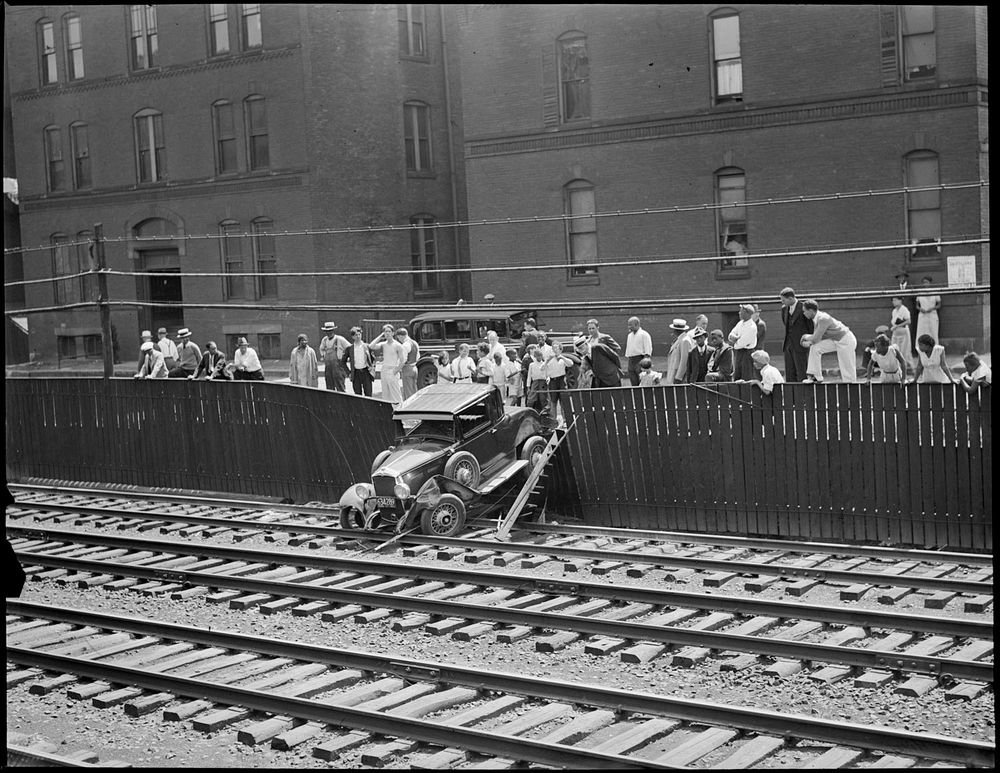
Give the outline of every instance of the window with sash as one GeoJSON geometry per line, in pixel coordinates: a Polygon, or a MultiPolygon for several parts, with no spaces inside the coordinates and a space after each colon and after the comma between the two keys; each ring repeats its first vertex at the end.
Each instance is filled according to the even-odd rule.
{"type": "Polygon", "coordinates": [[[265,98],[255,94],[245,100],[245,108],[249,167],[251,170],[266,169],[270,167],[269,154],[269,141],[265,98]]]}
{"type": "Polygon", "coordinates": [[[433,270],[437,268],[436,230],[433,226],[435,222],[433,216],[421,214],[410,218],[410,223],[412,227],[410,231],[411,255],[411,264],[414,272],[413,276],[414,288],[415,292],[430,292],[435,291],[439,288],[438,275],[433,270]]]}
{"type": "Polygon", "coordinates": [[[244,231],[238,222],[229,220],[220,223],[220,247],[224,276],[224,294],[227,299],[241,299],[247,297],[245,280],[244,243],[244,231]]]}
{"type": "Polygon", "coordinates": [[[261,275],[257,277],[257,298],[278,298],[278,278],[272,275],[277,271],[277,263],[273,222],[267,218],[258,218],[252,221],[252,248],[256,271],[261,275]]]}
{"type": "Polygon", "coordinates": [[[84,123],[77,122],[70,125],[71,144],[73,160],[73,186],[78,190],[92,188],[91,165],[89,147],[88,126],[84,123]]]}
{"type": "Polygon", "coordinates": [[[399,51],[401,55],[413,57],[426,57],[425,26],[425,9],[423,5],[411,4],[398,4],[399,51]]]}
{"type": "Polygon", "coordinates": [[[66,190],[66,182],[65,165],[62,145],[61,130],[53,125],[43,129],[43,135],[46,165],[46,174],[47,188],[49,192],[57,192],[66,190]]]}
{"type": "MultiPolygon", "coordinates": [[[[87,230],[79,231],[76,237],[76,267],[81,272],[89,271],[96,268],[96,260],[92,252],[94,248],[92,231],[87,230]]],[[[96,302],[99,298],[99,289],[96,274],[88,274],[79,278],[81,301],[96,302]]]]}
{"type": "Polygon", "coordinates": [[[229,29],[229,16],[227,4],[208,4],[209,20],[209,34],[210,54],[214,56],[230,53],[229,29]]]}
{"type": "Polygon", "coordinates": [[[570,32],[560,37],[557,42],[560,106],[561,120],[565,122],[591,117],[589,59],[586,35],[579,32],[570,32]]]}
{"type": "Polygon", "coordinates": [[[715,16],[711,19],[712,33],[712,46],[714,85],[714,99],[716,104],[738,101],[742,101],[743,91],[740,28],[739,16],[733,12],[715,16]]]}
{"type": "Polygon", "coordinates": [[[900,7],[899,13],[903,60],[903,74],[906,81],[935,77],[936,70],[935,6],[931,5],[906,5],[900,7]]]}
{"type": "Polygon", "coordinates": [[[242,45],[244,50],[250,50],[262,47],[261,4],[242,4],[240,8],[242,45]]]}
{"type": "Polygon", "coordinates": [[[55,43],[54,23],[50,20],[44,19],[37,22],[37,30],[39,61],[40,82],[44,86],[58,82],[57,57],[55,43]]]}
{"type": "Polygon", "coordinates": [[[231,102],[224,100],[219,100],[213,104],[212,108],[216,147],[216,170],[219,175],[230,174],[238,171],[237,148],[237,139],[234,115],[234,108],[231,102]]]}
{"type": "Polygon", "coordinates": [[[430,138],[430,114],[429,106],[420,102],[406,102],[404,106],[404,134],[407,171],[412,172],[428,172],[433,169],[430,138]]]}
{"type": "Polygon", "coordinates": [[[161,181],[166,179],[166,160],[162,121],[162,114],[152,109],[145,109],[136,114],[134,120],[134,125],[137,171],[138,182],[143,183],[161,181]]]}
{"type": "Polygon", "coordinates": [[[64,38],[67,51],[66,55],[68,79],[72,81],[84,78],[83,48],[80,17],[75,14],[69,14],[63,17],[64,29],[64,38]]]}
{"type": "Polygon", "coordinates": [[[129,5],[130,33],[130,54],[131,66],[133,70],[145,70],[155,66],[158,54],[157,13],[155,5],[129,5]]]}
{"type": "MultiPolygon", "coordinates": [[[[71,248],[67,234],[57,233],[50,236],[52,267],[52,274],[54,278],[63,277],[70,277],[78,272],[76,261],[76,252],[71,248]]],[[[78,278],[67,278],[54,282],[54,302],[59,305],[74,303],[80,301],[80,282],[78,278]]]]}
{"type": "Polygon", "coordinates": [[[597,225],[596,218],[587,216],[596,213],[596,198],[594,186],[587,180],[575,180],[564,187],[564,199],[565,213],[570,216],[565,220],[565,231],[567,258],[570,267],[569,278],[594,277],[598,276],[598,268],[594,264],[598,258],[597,225]]]}
{"type": "Polygon", "coordinates": [[[935,260],[940,259],[941,253],[940,243],[942,232],[941,201],[941,191],[937,187],[940,183],[938,156],[933,151],[920,150],[905,156],[905,184],[908,189],[917,188],[932,188],[928,190],[909,190],[906,195],[907,220],[906,225],[908,242],[913,245],[910,249],[910,254],[913,259],[935,260]]]}
{"type": "Polygon", "coordinates": [[[743,170],[732,168],[719,171],[716,175],[715,202],[721,206],[716,209],[717,234],[719,254],[725,256],[719,265],[720,272],[745,272],[748,268],[748,236],[746,206],[741,206],[746,200],[746,179],[743,170]]]}

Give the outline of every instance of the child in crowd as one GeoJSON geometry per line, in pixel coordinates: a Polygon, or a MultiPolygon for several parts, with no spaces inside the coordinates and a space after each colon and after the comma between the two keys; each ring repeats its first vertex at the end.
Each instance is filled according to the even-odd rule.
{"type": "Polygon", "coordinates": [[[450,357],[449,352],[445,351],[435,356],[438,378],[438,382],[443,383],[450,383],[454,381],[454,378],[451,367],[450,357]]]}
{"type": "Polygon", "coordinates": [[[507,375],[508,393],[508,401],[510,405],[515,406],[521,405],[524,394],[524,382],[521,371],[521,366],[517,358],[517,352],[513,349],[508,349],[506,353],[508,360],[505,366],[505,371],[507,375]]]}
{"type": "Polygon", "coordinates": [[[546,398],[545,391],[547,387],[547,380],[546,365],[543,359],[543,351],[537,346],[529,347],[531,360],[528,369],[528,382],[527,407],[533,408],[541,413],[546,410],[546,398]]]}
{"type": "Polygon", "coordinates": [[[890,342],[889,337],[883,333],[876,336],[874,340],[874,347],[866,370],[865,379],[870,381],[874,370],[876,366],[882,373],[881,383],[904,383],[906,376],[906,361],[896,345],[890,342]]]}
{"type": "Polygon", "coordinates": [[[548,408],[550,417],[559,420],[560,424],[565,425],[569,421],[570,409],[568,395],[566,388],[566,377],[567,367],[573,367],[573,360],[563,354],[561,344],[555,340],[551,345],[551,354],[545,361],[549,392],[548,408]]]}
{"type": "Polygon", "coordinates": [[[502,399],[506,402],[507,394],[507,374],[506,363],[509,362],[504,355],[499,351],[495,351],[492,356],[493,362],[493,368],[490,381],[491,384],[497,387],[502,399]]]}
{"type": "Polygon", "coordinates": [[[639,386],[649,386],[660,385],[662,376],[662,373],[652,370],[652,362],[650,358],[646,357],[640,360],[639,386]]]}
{"type": "Polygon", "coordinates": [[[489,345],[484,342],[477,345],[478,358],[474,380],[477,383],[490,384],[493,375],[494,363],[490,356],[489,345]]]}
{"type": "Polygon", "coordinates": [[[760,379],[749,380],[748,383],[752,383],[759,387],[764,394],[771,394],[775,385],[785,383],[784,377],[776,367],[770,364],[770,358],[768,353],[762,349],[752,352],[751,356],[753,367],[760,373],[760,379]]]}
{"type": "Polygon", "coordinates": [[[960,376],[960,382],[964,390],[970,393],[974,392],[981,386],[991,386],[991,368],[981,361],[980,357],[974,352],[970,352],[964,356],[963,362],[967,372],[960,376]]]}

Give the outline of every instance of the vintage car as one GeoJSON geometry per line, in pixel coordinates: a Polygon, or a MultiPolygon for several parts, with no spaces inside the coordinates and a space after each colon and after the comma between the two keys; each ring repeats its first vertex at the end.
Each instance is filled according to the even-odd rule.
{"type": "MultiPolygon", "coordinates": [[[[494,307],[479,311],[457,305],[454,309],[430,312],[415,316],[409,323],[409,335],[416,340],[420,348],[420,355],[417,361],[417,387],[422,388],[437,381],[436,356],[445,351],[454,357],[459,345],[463,343],[469,344],[471,357],[478,359],[476,347],[479,342],[485,340],[486,332],[492,330],[497,333],[499,342],[509,349],[519,350],[525,319],[538,317],[533,310],[494,307]]],[[[548,332],[549,340],[558,340],[564,345],[564,353],[579,364],[572,347],[573,334],[548,332]]],[[[575,385],[575,370],[570,386],[575,385]]]]}
{"type": "Polygon", "coordinates": [[[425,535],[454,536],[462,530],[471,509],[482,515],[511,500],[510,493],[521,484],[544,450],[553,431],[553,424],[533,409],[504,405],[499,391],[490,384],[441,384],[426,386],[401,404],[392,414],[398,430],[397,444],[380,453],[372,463],[371,481],[353,484],[340,499],[340,526],[346,529],[394,529],[398,534],[418,524],[425,535]]]}

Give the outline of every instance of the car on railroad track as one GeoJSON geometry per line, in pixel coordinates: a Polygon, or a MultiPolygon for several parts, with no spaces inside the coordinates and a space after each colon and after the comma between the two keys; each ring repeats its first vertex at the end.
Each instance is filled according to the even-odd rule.
{"type": "Polygon", "coordinates": [[[417,525],[427,535],[451,537],[462,531],[469,513],[483,515],[509,501],[539,459],[554,431],[554,422],[531,408],[504,405],[500,392],[493,385],[468,383],[439,383],[422,388],[396,408],[392,417],[397,426],[396,444],[379,453],[373,461],[370,481],[353,484],[340,499],[340,526],[345,529],[386,529],[401,533],[417,525]]]}

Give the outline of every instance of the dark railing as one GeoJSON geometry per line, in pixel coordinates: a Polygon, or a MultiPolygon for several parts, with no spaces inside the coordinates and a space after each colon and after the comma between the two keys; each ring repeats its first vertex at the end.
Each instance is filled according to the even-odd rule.
{"type": "Polygon", "coordinates": [[[390,404],[377,400],[323,390],[264,382],[61,378],[6,380],[6,463],[8,480],[28,477],[222,492],[307,501],[336,502],[350,484],[369,479],[371,460],[394,439],[390,404]]]}
{"type": "Polygon", "coordinates": [[[970,395],[957,386],[932,384],[907,386],[873,384],[781,385],[768,397],[749,384],[720,384],[570,391],[576,427],[566,440],[579,493],[579,514],[586,522],[628,528],[658,529],[980,550],[992,550],[991,447],[990,387],[970,395]]]}

